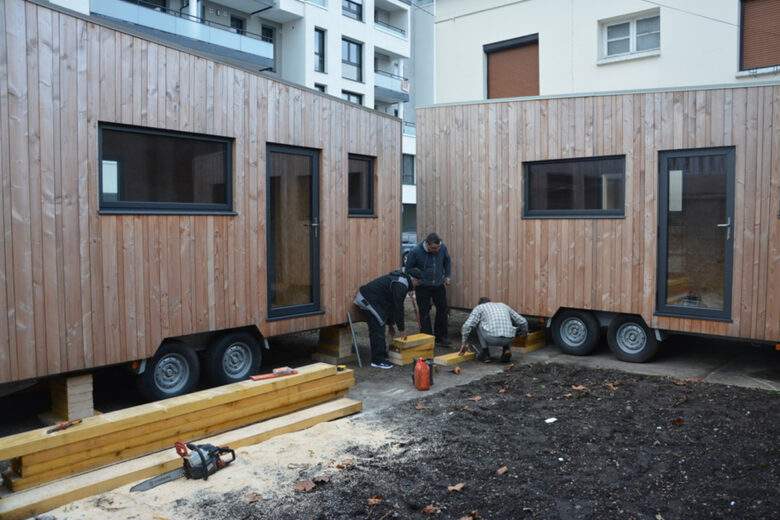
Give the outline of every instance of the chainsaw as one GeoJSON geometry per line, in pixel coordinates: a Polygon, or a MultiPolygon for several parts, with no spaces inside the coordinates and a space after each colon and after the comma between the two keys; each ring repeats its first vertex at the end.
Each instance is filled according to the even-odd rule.
{"type": "Polygon", "coordinates": [[[202,444],[198,445],[191,443],[175,442],[176,453],[183,459],[183,466],[159,475],[138,484],[129,489],[132,493],[149,490],[165,483],[184,477],[191,479],[198,479],[207,480],[209,476],[233,462],[236,458],[235,451],[227,447],[220,447],[209,444],[202,444]],[[230,458],[226,460],[221,456],[229,454],[230,458]]]}

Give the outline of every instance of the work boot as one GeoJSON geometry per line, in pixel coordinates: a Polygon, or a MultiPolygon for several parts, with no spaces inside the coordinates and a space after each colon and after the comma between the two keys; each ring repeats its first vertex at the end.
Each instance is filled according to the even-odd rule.
{"type": "Polygon", "coordinates": [[[504,363],[508,363],[511,359],[512,353],[510,348],[506,347],[504,347],[501,357],[501,362],[504,363]]]}

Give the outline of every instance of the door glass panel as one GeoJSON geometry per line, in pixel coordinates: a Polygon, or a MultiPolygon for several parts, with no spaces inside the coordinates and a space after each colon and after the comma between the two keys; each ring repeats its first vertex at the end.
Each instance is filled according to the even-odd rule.
{"type": "Polygon", "coordinates": [[[666,172],[668,182],[667,255],[666,304],[671,306],[710,310],[724,310],[726,285],[727,245],[730,241],[731,228],[722,224],[729,223],[727,200],[727,158],[724,154],[669,158],[666,172]]]}
{"type": "Polygon", "coordinates": [[[309,153],[300,154],[274,151],[269,151],[269,220],[268,224],[269,242],[269,266],[271,270],[269,278],[269,288],[270,304],[272,308],[310,305],[315,303],[313,286],[313,248],[317,220],[312,218],[312,205],[314,157],[309,153]]]}

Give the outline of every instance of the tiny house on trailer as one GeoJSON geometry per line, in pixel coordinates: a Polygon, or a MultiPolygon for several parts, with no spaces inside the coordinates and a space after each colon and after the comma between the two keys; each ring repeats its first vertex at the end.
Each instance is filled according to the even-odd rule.
{"type": "Polygon", "coordinates": [[[419,227],[422,231],[437,230],[447,242],[454,265],[451,305],[472,308],[482,294],[500,300],[527,314],[546,317],[555,343],[566,353],[585,355],[594,349],[605,326],[610,347],[619,359],[640,362],[651,358],[665,332],[680,332],[778,342],[780,338],[780,83],[511,99],[418,108],[419,227]]]}
{"type": "Polygon", "coordinates": [[[400,237],[400,185],[401,129],[399,120],[305,88],[294,86],[139,33],[106,20],[83,17],[34,1],[8,0],[0,4],[0,292],[0,384],[139,360],[147,395],[160,398],[189,391],[201,371],[218,383],[243,379],[261,363],[263,338],[344,323],[358,285],[397,266],[397,249],[388,237],[400,237]]]}

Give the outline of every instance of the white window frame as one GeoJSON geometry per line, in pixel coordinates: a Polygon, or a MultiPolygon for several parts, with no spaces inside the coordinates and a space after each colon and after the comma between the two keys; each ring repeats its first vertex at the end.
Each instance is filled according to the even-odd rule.
{"type": "Polygon", "coordinates": [[[660,55],[661,32],[660,19],[660,10],[656,9],[600,21],[598,64],[603,64],[660,55]],[[637,33],[637,22],[645,19],[659,17],[659,47],[655,49],[651,49],[640,51],[636,51],[637,33]],[[608,28],[620,24],[629,23],[629,51],[620,54],[608,55],[608,28]]]}

